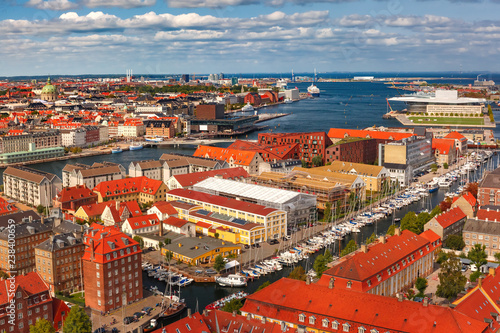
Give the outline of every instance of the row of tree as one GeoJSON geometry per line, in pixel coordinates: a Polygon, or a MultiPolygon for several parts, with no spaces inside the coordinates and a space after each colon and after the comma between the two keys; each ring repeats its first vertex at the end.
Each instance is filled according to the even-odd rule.
{"type": "MultiPolygon", "coordinates": [[[[71,309],[67,317],[64,322],[63,329],[63,333],[92,333],[92,324],[89,316],[85,313],[84,309],[80,307],[75,305],[71,309]]],[[[55,333],[56,331],[53,326],[48,320],[42,318],[38,319],[34,325],[30,326],[30,333],[55,333]]]]}

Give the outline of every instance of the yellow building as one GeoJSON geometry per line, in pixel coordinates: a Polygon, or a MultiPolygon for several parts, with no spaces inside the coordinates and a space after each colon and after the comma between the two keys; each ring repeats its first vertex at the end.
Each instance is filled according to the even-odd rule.
{"type": "Polygon", "coordinates": [[[209,264],[214,262],[216,256],[221,255],[224,257],[231,255],[239,256],[241,247],[239,245],[231,244],[225,241],[213,238],[200,236],[201,237],[189,237],[173,240],[172,243],[163,247],[161,251],[162,255],[166,255],[167,251],[172,252],[172,258],[175,260],[179,260],[185,263],[193,265],[209,264]]]}
{"type": "Polygon", "coordinates": [[[135,177],[109,181],[99,183],[93,190],[98,196],[98,203],[102,202],[106,200],[115,200],[119,202],[130,201],[136,201],[140,203],[147,203],[151,202],[154,203],[158,201],[164,201],[167,188],[165,184],[161,181],[148,178],[143,176],[144,177],[135,177]]]}
{"type": "Polygon", "coordinates": [[[230,216],[212,212],[205,211],[202,206],[176,201],[171,201],[172,206],[177,210],[180,218],[192,222],[196,224],[195,229],[197,234],[214,237],[237,244],[246,244],[250,245],[265,241],[265,230],[264,225],[255,223],[248,222],[241,220],[235,220],[230,216]]]}
{"type": "MultiPolygon", "coordinates": [[[[218,214],[212,214],[209,216],[224,220],[227,216],[235,224],[248,225],[245,223],[254,223],[263,226],[263,232],[258,229],[255,230],[255,234],[246,236],[254,238],[247,241],[263,242],[269,239],[279,239],[286,235],[286,220],[287,213],[284,211],[238,200],[185,189],[174,189],[167,193],[167,201],[182,201],[199,206],[198,214],[200,215],[195,218],[202,219],[206,211],[205,217],[210,212],[218,214]]],[[[189,214],[188,220],[195,214],[188,210],[189,214]]],[[[179,212],[179,218],[187,218],[180,216],[183,214],[179,212]]]]}

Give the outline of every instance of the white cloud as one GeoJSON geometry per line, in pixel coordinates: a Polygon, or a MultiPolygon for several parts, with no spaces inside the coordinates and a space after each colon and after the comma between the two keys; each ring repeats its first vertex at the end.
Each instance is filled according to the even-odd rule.
{"type": "Polygon", "coordinates": [[[79,6],[75,3],[68,0],[29,0],[26,4],[26,6],[33,7],[39,9],[45,10],[64,11],[74,9],[78,7],[79,6]]]}
{"type": "Polygon", "coordinates": [[[148,7],[156,5],[156,0],[82,0],[82,4],[89,8],[104,7],[110,7],[131,8],[148,7]]]}

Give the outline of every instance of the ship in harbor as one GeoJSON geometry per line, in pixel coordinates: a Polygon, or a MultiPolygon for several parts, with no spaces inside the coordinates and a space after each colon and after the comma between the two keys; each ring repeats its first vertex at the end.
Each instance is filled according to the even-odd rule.
{"type": "Polygon", "coordinates": [[[309,86],[307,90],[310,96],[311,95],[313,97],[319,97],[320,95],[320,89],[313,83],[309,86]]]}

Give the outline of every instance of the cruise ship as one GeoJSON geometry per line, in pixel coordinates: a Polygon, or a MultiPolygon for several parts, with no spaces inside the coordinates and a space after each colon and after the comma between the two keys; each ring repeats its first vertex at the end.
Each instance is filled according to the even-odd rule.
{"type": "Polygon", "coordinates": [[[313,83],[309,86],[307,90],[309,94],[313,97],[319,97],[320,95],[320,89],[313,83]]]}

